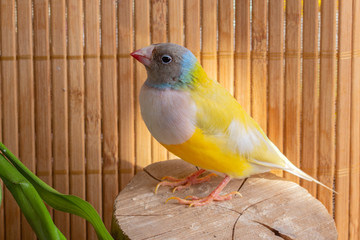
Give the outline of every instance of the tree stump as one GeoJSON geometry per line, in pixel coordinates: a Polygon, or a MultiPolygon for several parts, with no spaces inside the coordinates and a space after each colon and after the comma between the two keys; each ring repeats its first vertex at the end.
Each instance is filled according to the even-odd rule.
{"type": "Polygon", "coordinates": [[[173,200],[165,204],[166,199],[172,196],[177,196],[183,198],[189,195],[194,195],[200,197],[207,196],[221,181],[223,177],[215,177],[209,182],[194,185],[189,188],[172,193],[172,189],[164,186],[159,188],[158,194],[154,194],[155,186],[163,176],[168,175],[180,178],[184,177],[197,170],[194,166],[180,160],[171,160],[152,164],[137,174],[115,200],[113,217],[112,234],[115,239],[180,239],[283,239],[287,240],[294,239],[324,239],[328,240],[337,239],[337,233],[334,221],[324,206],[304,189],[297,184],[278,177],[270,173],[256,175],[246,179],[233,179],[222,192],[223,194],[238,190],[244,197],[235,197],[229,201],[212,203],[206,206],[190,208],[173,200]]]}

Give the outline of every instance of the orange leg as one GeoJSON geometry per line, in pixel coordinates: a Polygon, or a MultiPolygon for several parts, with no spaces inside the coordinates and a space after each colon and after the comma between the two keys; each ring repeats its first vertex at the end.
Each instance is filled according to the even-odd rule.
{"type": "Polygon", "coordinates": [[[200,198],[193,196],[189,196],[184,199],[183,199],[176,197],[170,197],[166,202],[172,199],[179,200],[177,201],[181,204],[192,206],[201,206],[206,205],[214,201],[224,201],[232,199],[232,195],[237,195],[241,196],[241,194],[240,193],[236,191],[229,193],[225,195],[220,195],[220,193],[223,189],[228,183],[231,180],[229,176],[226,176],[222,182],[218,185],[214,191],[210,193],[207,197],[201,198],[200,198]]]}
{"type": "Polygon", "coordinates": [[[161,186],[167,186],[174,187],[173,192],[177,190],[187,188],[191,186],[192,185],[204,182],[209,181],[212,176],[216,176],[215,172],[207,175],[207,176],[201,178],[197,178],[206,171],[204,169],[200,169],[187,177],[182,179],[178,179],[170,176],[166,176],[161,179],[164,180],[169,180],[167,181],[163,181],[156,185],[155,192],[156,194],[158,189],[161,186]]]}

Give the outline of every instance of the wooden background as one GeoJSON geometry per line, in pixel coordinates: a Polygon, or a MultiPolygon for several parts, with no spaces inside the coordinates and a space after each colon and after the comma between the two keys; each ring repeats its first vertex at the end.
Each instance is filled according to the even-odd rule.
{"type": "MultiPolygon", "coordinates": [[[[305,181],[299,183],[322,201],[335,218],[340,239],[359,239],[360,145],[360,0],[328,0],[320,2],[312,0],[181,0],[1,0],[0,19],[1,36],[0,139],[38,176],[61,192],[75,194],[91,202],[103,217],[106,227],[110,225],[113,201],[115,197],[137,171],[150,163],[174,157],[152,139],[141,118],[138,103],[139,88],[147,76],[144,67],[128,56],[133,50],[158,42],[172,42],[185,45],[198,57],[208,74],[225,86],[260,124],[274,142],[296,165],[328,186],[333,186],[340,194],[334,195],[328,190],[305,181]]],[[[0,239],[36,239],[8,191],[0,211],[0,239]]],[[[79,218],[54,211],[52,216],[62,232],[70,239],[96,239],[92,228],[79,218]]],[[[298,182],[298,178],[285,173],[286,177],[298,182]]]]}

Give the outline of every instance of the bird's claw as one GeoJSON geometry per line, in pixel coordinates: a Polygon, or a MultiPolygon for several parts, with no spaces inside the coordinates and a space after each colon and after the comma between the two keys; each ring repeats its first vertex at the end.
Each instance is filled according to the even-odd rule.
{"type": "Polygon", "coordinates": [[[176,200],[181,204],[185,205],[189,205],[189,207],[202,206],[206,205],[214,201],[224,201],[232,199],[233,196],[237,195],[241,197],[243,196],[239,193],[240,192],[234,191],[225,195],[214,195],[210,194],[209,196],[203,198],[199,198],[194,196],[188,196],[183,199],[178,197],[171,197],[167,199],[165,203],[166,203],[171,200],[176,200]]]}
{"type": "Polygon", "coordinates": [[[165,176],[163,177],[161,182],[157,184],[156,188],[155,189],[155,194],[156,194],[160,186],[167,186],[174,187],[173,192],[173,193],[178,190],[190,187],[191,185],[209,181],[211,177],[216,176],[216,174],[215,173],[211,173],[202,178],[198,178],[198,176],[202,174],[205,170],[200,170],[196,172],[187,177],[182,179],[178,179],[170,176],[165,176]]]}

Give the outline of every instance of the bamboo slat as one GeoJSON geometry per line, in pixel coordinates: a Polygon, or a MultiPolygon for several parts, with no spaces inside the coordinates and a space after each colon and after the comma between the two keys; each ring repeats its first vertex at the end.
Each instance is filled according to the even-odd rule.
{"type": "Polygon", "coordinates": [[[351,141],[350,146],[350,184],[349,215],[349,239],[360,239],[360,190],[360,150],[359,146],[360,138],[360,94],[359,96],[360,88],[360,39],[360,17],[358,13],[360,12],[360,0],[355,0],[353,3],[353,16],[352,39],[352,71],[351,94],[351,133],[350,137],[351,141]]]}
{"type": "MultiPolygon", "coordinates": [[[[2,139],[5,145],[17,156],[19,152],[18,139],[18,99],[17,95],[18,91],[17,86],[16,61],[16,47],[15,24],[15,3],[12,1],[1,1],[1,15],[0,13],[1,23],[1,59],[1,78],[2,100],[2,115],[3,113],[2,132],[3,136],[2,139]]],[[[8,190],[4,190],[5,228],[5,239],[20,239],[21,235],[21,222],[20,211],[16,203],[8,190]]]]}
{"type": "Polygon", "coordinates": [[[167,21],[167,5],[165,0],[151,0],[151,34],[152,40],[151,38],[152,44],[153,44],[165,42],[167,41],[167,25],[166,27],[167,21]]]}
{"type": "MultiPolygon", "coordinates": [[[[0,186],[2,190],[2,202],[0,205],[0,240],[5,240],[5,227],[4,204],[4,185],[2,181],[0,179],[0,186]]],[[[2,92],[0,89],[0,126],[2,126],[2,92]]],[[[2,139],[2,128],[0,128],[0,141],[4,141],[2,139]]],[[[0,76],[2,76],[1,64],[0,64],[0,76]]],[[[0,51],[1,49],[1,43],[0,45],[0,51]]],[[[0,85],[1,87],[1,83],[0,85]]]]}
{"type": "MultiPolygon", "coordinates": [[[[67,2],[68,50],[68,60],[69,104],[69,138],[70,144],[69,151],[70,173],[70,193],[85,199],[85,143],[84,138],[85,134],[84,123],[84,80],[83,57],[83,39],[82,4],[81,0],[67,2]]],[[[86,239],[86,224],[84,220],[77,216],[71,215],[71,239],[86,239]]]]}
{"type": "MultiPolygon", "coordinates": [[[[0,240],[5,240],[5,235],[6,231],[5,226],[5,218],[4,199],[4,185],[2,181],[0,179],[0,186],[2,190],[2,202],[0,205],[0,240]]],[[[0,90],[0,126],[2,126],[2,105],[3,107],[2,100],[2,90],[0,90]]],[[[0,67],[0,77],[2,80],[2,62],[1,60],[0,67]]],[[[0,128],[0,141],[3,141],[2,136],[2,128],[0,128]]],[[[0,52],[2,48],[1,44],[0,43],[0,52]]],[[[1,88],[2,88],[2,84],[0,83],[1,88]]],[[[1,13],[1,9],[0,7],[0,11],[1,13]]],[[[1,25],[1,21],[0,23],[1,25]]]]}
{"type": "MultiPolygon", "coordinates": [[[[174,43],[181,45],[184,45],[184,0],[169,0],[168,3],[168,36],[169,42],[174,43]]],[[[177,158],[175,155],[170,152],[168,152],[168,159],[173,159],[177,158]]],[[[204,25],[203,27],[203,31],[205,31],[204,25]]],[[[205,42],[202,43],[205,44],[205,42]]]]}
{"type": "Polygon", "coordinates": [[[350,143],[351,105],[351,79],[352,75],[351,71],[352,65],[351,53],[352,47],[352,0],[344,0],[339,2],[339,15],[338,46],[338,75],[336,113],[336,166],[335,175],[336,173],[335,189],[339,194],[335,194],[335,219],[337,227],[339,240],[340,239],[348,240],[349,220],[349,207],[350,160],[350,143]]]}
{"type": "Polygon", "coordinates": [[[133,41],[133,21],[132,8],[133,10],[132,0],[119,1],[118,11],[119,9],[118,18],[119,16],[118,23],[119,43],[118,52],[119,56],[118,71],[119,94],[120,108],[119,115],[120,145],[119,143],[120,151],[120,173],[119,171],[120,185],[121,189],[124,188],[133,176],[135,167],[135,143],[134,120],[134,76],[133,72],[134,68],[133,64],[133,60],[129,54],[134,50],[133,41]]]}
{"type": "Polygon", "coordinates": [[[201,60],[200,57],[200,0],[194,0],[188,1],[189,0],[185,1],[185,44],[188,49],[194,54],[199,61],[201,60]]]}
{"type": "Polygon", "coordinates": [[[250,33],[250,0],[236,0],[235,5],[236,3],[235,11],[236,9],[235,18],[236,23],[235,28],[235,38],[234,75],[234,83],[235,87],[234,92],[235,97],[240,103],[247,113],[251,114],[251,71],[250,48],[251,43],[250,40],[251,31],[250,33]]]}
{"type": "MultiPolygon", "coordinates": [[[[97,0],[84,1],[85,23],[85,80],[85,123],[86,139],[85,146],[86,168],[86,198],[95,208],[101,217],[102,214],[102,197],[99,193],[102,191],[101,156],[101,119],[100,74],[100,66],[99,25],[99,4],[97,0]]],[[[87,223],[87,239],[97,239],[96,233],[91,226],[91,224],[87,223]]],[[[103,5],[106,4],[104,0],[103,5]]]]}
{"type": "MultiPolygon", "coordinates": [[[[5,240],[5,232],[6,234],[5,228],[5,224],[4,207],[4,199],[2,199],[2,203],[0,207],[0,240],[5,240]]],[[[1,180],[0,185],[1,189],[4,190],[4,185],[2,181],[1,180]]],[[[2,192],[3,194],[3,198],[4,196],[4,191],[2,192]]],[[[0,140],[2,140],[1,137],[0,140]]],[[[1,94],[0,96],[1,98],[1,94]]],[[[1,114],[0,116],[1,118],[1,114]]],[[[1,125],[1,121],[0,123],[1,125]]],[[[1,135],[1,131],[0,133],[1,135]]]]}
{"type": "MultiPolygon", "coordinates": [[[[283,147],[284,141],[283,142],[284,120],[284,109],[283,105],[284,99],[284,23],[284,0],[277,0],[275,1],[269,1],[269,26],[268,73],[269,80],[268,85],[269,90],[268,103],[268,135],[271,141],[278,147],[280,151],[283,151],[283,147]]],[[[278,170],[272,171],[279,176],[282,176],[282,171],[278,170]]]]}
{"type": "Polygon", "coordinates": [[[264,131],[267,132],[267,61],[267,18],[268,20],[267,13],[267,1],[261,0],[253,0],[252,5],[252,51],[251,60],[252,94],[252,116],[259,124],[264,131]]]}
{"type": "MultiPolygon", "coordinates": [[[[68,94],[67,71],[67,62],[66,57],[67,53],[66,42],[66,21],[65,17],[66,9],[66,4],[65,0],[60,1],[56,0],[51,0],[50,5],[52,10],[50,15],[51,27],[51,50],[52,102],[52,120],[53,142],[53,173],[54,188],[60,192],[65,194],[69,194],[69,149],[68,126],[68,94]]],[[[54,222],[62,233],[69,239],[70,237],[70,215],[59,211],[54,211],[54,222]]]]}
{"type": "MultiPolygon", "coordinates": [[[[150,134],[141,117],[140,109],[139,104],[139,94],[141,87],[143,83],[146,79],[146,71],[141,63],[137,62],[135,64],[135,122],[136,144],[136,166],[137,170],[140,170],[151,163],[151,138],[150,134]]],[[[135,2],[135,48],[137,49],[145,47],[150,44],[150,5],[148,0],[139,0],[135,2]]]]}
{"type": "MultiPolygon", "coordinates": [[[[2,181],[0,179],[0,187],[2,190],[2,202],[0,205],[0,240],[5,240],[5,220],[4,197],[4,185],[2,181]]],[[[0,89],[0,126],[2,126],[2,105],[3,107],[2,100],[2,92],[0,89]]],[[[4,141],[2,139],[2,128],[0,128],[0,141],[4,141]]],[[[0,64],[0,78],[2,78],[2,69],[1,65],[3,64],[0,64]]],[[[1,44],[0,43],[0,52],[2,48],[1,44]]],[[[2,87],[2,85],[0,82],[0,86],[2,87]]],[[[1,12],[1,8],[0,10],[1,12]]]]}
{"type": "MultiPolygon", "coordinates": [[[[300,57],[301,45],[301,2],[297,0],[288,0],[286,3],[286,38],[285,61],[286,59],[285,68],[285,113],[284,152],[287,157],[295,166],[300,167],[300,119],[301,97],[300,93],[301,89],[300,84],[300,71],[301,61],[300,57]]],[[[299,183],[299,178],[293,175],[294,174],[285,173],[286,178],[290,179],[295,182],[299,183]]]]}
{"type": "Polygon", "coordinates": [[[202,40],[201,59],[202,65],[208,76],[212,79],[216,81],[217,79],[217,0],[209,0],[207,1],[202,1],[202,40]]]}
{"type": "MultiPolygon", "coordinates": [[[[21,84],[19,84],[19,156],[21,160],[31,171],[35,172],[35,165],[36,161],[35,156],[35,128],[34,105],[34,85],[33,62],[31,57],[25,59],[19,58],[18,61],[18,78],[21,79],[21,84]]],[[[20,56],[33,56],[32,29],[32,6],[30,0],[25,0],[23,1],[18,1],[17,5],[18,19],[18,50],[17,54],[20,56]]],[[[22,214],[22,223],[21,227],[22,235],[22,239],[36,239],[36,236],[33,232],[25,217],[22,214]]]]}
{"type": "MultiPolygon", "coordinates": [[[[319,23],[318,19],[319,9],[319,5],[318,1],[306,0],[304,2],[303,19],[303,64],[302,68],[303,73],[302,78],[302,136],[301,165],[301,169],[316,179],[317,158],[318,138],[318,79],[319,75],[318,38],[319,31],[318,30],[319,23]]],[[[307,189],[316,198],[316,183],[303,180],[301,180],[301,185],[307,189]]]]}
{"type": "Polygon", "coordinates": [[[184,0],[169,0],[168,3],[168,36],[169,42],[174,43],[181,45],[183,45],[184,41],[184,33],[183,29],[184,25],[184,10],[183,12],[184,6],[184,0]]]}
{"type": "MultiPolygon", "coordinates": [[[[321,23],[327,23],[321,25],[320,54],[320,88],[319,111],[319,149],[318,172],[318,180],[328,186],[332,187],[334,179],[335,151],[335,99],[336,64],[336,1],[332,0],[327,1],[322,1],[321,6],[321,23]]],[[[322,187],[318,186],[318,198],[326,207],[330,213],[333,211],[333,204],[332,202],[333,196],[332,192],[322,187]]]]}
{"type": "Polygon", "coordinates": [[[219,16],[218,43],[219,41],[218,50],[218,60],[219,64],[218,68],[218,79],[221,84],[234,96],[234,15],[233,0],[223,0],[219,2],[219,16]]]}
{"type": "MultiPolygon", "coordinates": [[[[152,44],[167,42],[167,2],[164,0],[151,0],[151,37],[152,44]]],[[[152,144],[152,162],[163,161],[161,160],[166,160],[168,155],[166,149],[158,142],[153,137],[151,138],[152,144]]]]}
{"type": "Polygon", "coordinates": [[[117,82],[116,40],[116,6],[113,1],[103,1],[101,6],[102,16],[101,32],[102,36],[102,44],[101,48],[102,64],[101,80],[102,88],[102,115],[103,151],[103,190],[102,194],[103,202],[103,220],[107,228],[110,229],[111,221],[112,204],[118,193],[118,152],[119,148],[118,143],[118,115],[117,82]]]}
{"type": "Polygon", "coordinates": [[[34,57],[35,61],[34,65],[36,102],[35,108],[36,138],[36,157],[37,161],[36,168],[36,173],[42,180],[51,185],[52,183],[52,172],[51,133],[51,108],[50,93],[51,89],[50,78],[50,62],[49,41],[48,0],[36,0],[34,3],[34,57]]]}

